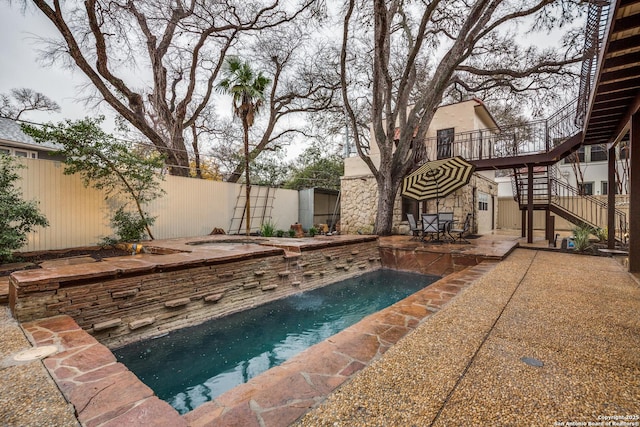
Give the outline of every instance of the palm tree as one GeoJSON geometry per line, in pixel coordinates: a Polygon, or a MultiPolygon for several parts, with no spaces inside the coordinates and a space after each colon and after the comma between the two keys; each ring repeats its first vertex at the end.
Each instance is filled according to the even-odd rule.
{"type": "Polygon", "coordinates": [[[229,56],[225,61],[222,72],[223,78],[218,85],[218,90],[233,96],[233,114],[242,120],[244,135],[244,145],[246,192],[245,214],[246,218],[246,235],[250,235],[250,194],[251,188],[249,174],[249,164],[250,160],[248,128],[253,125],[255,116],[259,111],[264,102],[265,96],[265,91],[271,80],[260,72],[256,74],[247,61],[243,62],[236,56],[229,56]]]}

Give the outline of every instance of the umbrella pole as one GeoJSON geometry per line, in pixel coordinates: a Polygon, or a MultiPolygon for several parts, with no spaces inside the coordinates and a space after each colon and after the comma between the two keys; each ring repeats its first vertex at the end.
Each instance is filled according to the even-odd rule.
{"type": "Polygon", "coordinates": [[[439,185],[437,179],[436,182],[436,214],[439,214],[439,185]]]}
{"type": "Polygon", "coordinates": [[[435,179],[436,185],[436,214],[438,217],[438,226],[437,239],[439,242],[440,238],[440,233],[439,214],[439,184],[437,179],[435,179]]]}

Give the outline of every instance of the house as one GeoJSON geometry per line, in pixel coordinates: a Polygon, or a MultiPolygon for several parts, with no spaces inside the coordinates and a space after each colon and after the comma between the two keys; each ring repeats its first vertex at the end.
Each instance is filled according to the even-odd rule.
{"type": "MultiPolygon", "coordinates": [[[[598,145],[589,146],[581,146],[578,151],[567,157],[562,162],[558,164],[559,178],[569,185],[578,188],[584,195],[608,195],[608,151],[606,146],[598,145]]],[[[620,143],[615,149],[616,157],[616,194],[628,194],[630,165],[629,160],[629,146],[628,140],[620,143]]]]}
{"type": "Polygon", "coordinates": [[[28,135],[23,132],[18,122],[12,119],[0,117],[0,153],[8,154],[19,157],[24,157],[34,159],[45,159],[62,161],[63,157],[53,153],[59,148],[53,143],[37,143],[28,135]]]}
{"type": "MultiPolygon", "coordinates": [[[[437,110],[425,137],[428,158],[432,160],[450,157],[458,155],[464,158],[472,151],[491,150],[490,138],[482,139],[482,132],[489,134],[499,131],[497,123],[483,102],[475,98],[460,102],[441,106],[437,110]],[[468,145],[453,145],[453,136],[466,134],[470,137],[468,145]]],[[[344,175],[341,179],[341,231],[348,234],[372,232],[377,212],[377,187],[375,179],[367,166],[360,157],[347,157],[345,161],[344,175]]],[[[473,214],[473,232],[486,233],[495,228],[497,209],[497,188],[494,171],[475,172],[469,184],[444,198],[439,199],[437,209],[441,212],[454,212],[454,219],[461,222],[469,212],[473,214]]],[[[402,197],[399,191],[395,203],[393,226],[393,233],[406,234],[409,230],[406,213],[417,214],[436,211],[436,201],[432,200],[421,203],[402,197]]],[[[376,144],[371,144],[369,155],[374,164],[378,165],[380,161],[380,154],[376,144]]]]}

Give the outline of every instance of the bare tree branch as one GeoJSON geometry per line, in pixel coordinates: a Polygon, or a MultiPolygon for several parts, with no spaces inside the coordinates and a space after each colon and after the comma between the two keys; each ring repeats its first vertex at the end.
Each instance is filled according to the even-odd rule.
{"type": "Polygon", "coordinates": [[[60,106],[54,101],[49,98],[45,95],[32,89],[26,88],[14,88],[7,94],[0,94],[0,117],[10,118],[14,120],[19,120],[24,113],[31,111],[49,111],[60,112],[60,106]]]}

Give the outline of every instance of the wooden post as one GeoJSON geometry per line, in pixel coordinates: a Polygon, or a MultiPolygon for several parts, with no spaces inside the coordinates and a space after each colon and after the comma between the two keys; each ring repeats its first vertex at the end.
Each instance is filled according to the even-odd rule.
{"type": "Polygon", "coordinates": [[[533,243],[533,221],[534,217],[533,212],[534,212],[533,208],[534,206],[533,202],[534,178],[533,179],[534,165],[529,163],[528,168],[528,177],[527,200],[527,243],[533,243]]]}
{"type": "Polygon", "coordinates": [[[555,228],[555,219],[551,214],[550,210],[547,208],[545,211],[545,239],[550,243],[554,240],[555,228]]]}
{"type": "Polygon", "coordinates": [[[629,199],[629,272],[640,272],[640,112],[636,112],[631,116],[630,137],[630,160],[631,168],[630,172],[629,199]]]}
{"type": "Polygon", "coordinates": [[[616,153],[615,146],[612,146],[608,151],[608,171],[607,194],[607,226],[608,230],[607,241],[607,245],[608,249],[615,249],[615,201],[616,185],[615,181],[616,153]]]}

